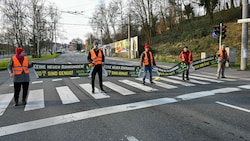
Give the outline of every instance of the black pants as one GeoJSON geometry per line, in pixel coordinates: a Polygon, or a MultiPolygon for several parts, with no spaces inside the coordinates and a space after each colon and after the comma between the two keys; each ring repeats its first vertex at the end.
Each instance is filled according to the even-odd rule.
{"type": "Polygon", "coordinates": [[[22,101],[25,102],[26,102],[26,99],[28,94],[29,82],[14,82],[14,97],[15,103],[18,103],[19,95],[19,94],[21,90],[21,85],[23,90],[22,101]]]}
{"type": "Polygon", "coordinates": [[[185,75],[186,75],[186,79],[189,80],[189,71],[190,65],[187,65],[187,70],[183,72],[182,76],[183,80],[185,79],[185,75]]]}
{"type": "Polygon", "coordinates": [[[92,91],[94,91],[95,87],[95,79],[96,73],[98,73],[99,79],[100,89],[103,90],[102,77],[102,65],[96,65],[93,70],[92,74],[91,78],[92,76],[92,91]]]}

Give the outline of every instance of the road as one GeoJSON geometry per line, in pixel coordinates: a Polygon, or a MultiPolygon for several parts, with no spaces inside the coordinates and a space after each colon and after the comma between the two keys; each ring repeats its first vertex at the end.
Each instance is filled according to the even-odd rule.
{"type": "MultiPolygon", "coordinates": [[[[80,77],[50,78],[36,79],[33,70],[30,68],[31,78],[28,100],[26,106],[13,107],[13,83],[9,76],[7,71],[1,71],[0,96],[0,141],[17,141],[21,140],[30,141],[66,141],[73,140],[96,141],[194,141],[245,141],[250,140],[250,99],[249,95],[250,83],[250,72],[243,72],[232,69],[226,69],[226,79],[217,80],[214,73],[216,68],[205,68],[198,71],[191,71],[190,81],[185,81],[179,80],[181,76],[168,77],[164,77],[152,84],[147,83],[146,86],[141,85],[141,78],[127,77],[104,77],[104,85],[105,93],[91,94],[89,87],[90,87],[90,77],[80,77]]],[[[77,53],[70,52],[53,59],[41,62],[54,63],[87,63],[86,55],[77,53]]],[[[105,63],[131,64],[138,65],[138,60],[132,60],[107,57],[105,63]]],[[[174,64],[157,63],[168,67],[174,64]]],[[[96,80],[96,89],[99,90],[98,80],[96,80]]]]}

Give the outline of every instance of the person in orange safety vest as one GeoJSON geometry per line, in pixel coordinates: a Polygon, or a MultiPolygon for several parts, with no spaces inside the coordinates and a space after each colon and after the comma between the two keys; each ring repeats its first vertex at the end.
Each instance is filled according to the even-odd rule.
{"type": "Polygon", "coordinates": [[[187,70],[183,72],[182,77],[183,80],[185,80],[185,73],[186,75],[186,80],[189,80],[189,72],[190,64],[191,64],[193,60],[192,53],[188,50],[188,46],[184,46],[182,51],[181,52],[179,57],[180,61],[186,64],[187,66],[187,70]]]}
{"type": "Polygon", "coordinates": [[[22,102],[23,105],[26,105],[26,101],[28,93],[29,83],[30,79],[29,74],[29,68],[33,66],[33,63],[29,64],[27,57],[25,56],[25,52],[23,48],[19,47],[17,47],[16,50],[16,55],[12,56],[8,68],[10,75],[11,78],[13,78],[14,86],[14,106],[18,106],[18,104],[19,94],[21,90],[21,85],[23,89],[22,102]]]}
{"type": "Polygon", "coordinates": [[[152,76],[152,72],[153,66],[157,66],[156,65],[152,52],[151,53],[150,48],[148,44],[147,42],[144,47],[145,51],[141,54],[140,61],[140,66],[145,68],[142,69],[144,69],[144,73],[142,81],[143,85],[145,85],[145,81],[147,74],[148,70],[150,75],[149,81],[150,79],[150,83],[153,83],[152,76]]]}
{"type": "Polygon", "coordinates": [[[218,63],[217,76],[217,80],[218,78],[219,80],[220,76],[220,72],[222,76],[221,77],[222,78],[225,78],[224,71],[225,73],[225,65],[228,60],[229,63],[229,57],[228,53],[225,49],[225,45],[222,45],[220,50],[219,50],[217,54],[218,54],[219,58],[218,59],[218,63]]]}
{"type": "Polygon", "coordinates": [[[94,46],[93,49],[91,49],[88,55],[88,60],[90,63],[89,65],[94,67],[94,68],[91,75],[92,92],[94,95],[95,91],[95,79],[96,73],[98,73],[99,79],[99,83],[101,92],[104,92],[102,78],[102,66],[104,62],[105,57],[104,56],[103,51],[99,49],[98,48],[99,43],[98,42],[94,42],[94,46]]]}

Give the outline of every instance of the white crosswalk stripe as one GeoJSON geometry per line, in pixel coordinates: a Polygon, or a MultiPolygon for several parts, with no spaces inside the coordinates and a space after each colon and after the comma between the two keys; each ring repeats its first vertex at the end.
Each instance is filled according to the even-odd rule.
{"type": "Polygon", "coordinates": [[[189,76],[189,78],[195,79],[208,81],[211,82],[220,83],[224,82],[224,81],[212,79],[202,77],[194,76],[190,75],[192,76],[189,76]]]}
{"type": "MultiPolygon", "coordinates": [[[[191,79],[187,81],[189,82],[199,84],[204,84],[202,85],[206,84],[210,84],[210,83],[196,80],[192,79],[191,79]]],[[[174,76],[170,76],[167,78],[174,78],[172,79],[182,80],[182,77],[174,76]]]]}
{"type": "Polygon", "coordinates": [[[123,95],[129,95],[136,94],[136,93],[125,88],[111,82],[107,81],[102,83],[104,84],[103,85],[110,88],[111,89],[123,95]]]}
{"type": "Polygon", "coordinates": [[[33,81],[32,84],[38,84],[43,83],[43,81],[33,81]]]}
{"type": "Polygon", "coordinates": [[[179,84],[185,86],[195,86],[195,84],[187,83],[188,82],[179,81],[167,78],[161,77],[160,78],[161,80],[169,82],[176,84],[179,84]]]}
{"type": "Polygon", "coordinates": [[[28,111],[38,109],[44,108],[45,107],[44,98],[44,91],[43,89],[39,89],[37,90],[31,90],[29,93],[26,106],[25,107],[24,111],[28,111]]]}
{"type": "MultiPolygon", "coordinates": [[[[156,86],[168,89],[174,89],[179,87],[172,85],[171,85],[157,81],[152,81],[154,82],[156,86]]],[[[141,78],[137,78],[135,79],[140,81],[143,79],[141,78]]],[[[146,83],[150,83],[150,82],[147,78],[146,83]]]]}
{"type": "Polygon", "coordinates": [[[0,95],[0,116],[2,116],[6,110],[12,99],[14,95],[13,93],[8,93],[10,94],[4,94],[0,95]]]}
{"type": "MultiPolygon", "coordinates": [[[[208,75],[196,74],[191,74],[194,76],[203,77],[207,78],[216,79],[217,78],[216,74],[215,76],[208,75]]],[[[238,81],[235,79],[227,78],[223,78],[222,80],[229,81],[238,81]]]]}
{"type": "Polygon", "coordinates": [[[95,91],[94,95],[92,92],[92,88],[91,84],[79,84],[79,86],[87,92],[89,93],[87,94],[90,94],[93,98],[98,99],[109,98],[110,96],[103,92],[99,92],[101,91],[99,89],[95,87],[95,91]]]}
{"type": "Polygon", "coordinates": [[[146,92],[149,92],[156,91],[158,90],[148,86],[146,86],[142,84],[138,83],[128,80],[124,79],[126,80],[118,80],[121,82],[125,84],[129,85],[138,89],[140,89],[146,92]]]}
{"type": "Polygon", "coordinates": [[[80,101],[71,90],[68,86],[62,86],[60,87],[56,87],[56,89],[58,93],[63,104],[69,104],[73,103],[80,102],[80,101]]]}
{"type": "Polygon", "coordinates": [[[62,78],[58,78],[60,79],[52,79],[53,82],[60,81],[62,81],[62,78]]]}

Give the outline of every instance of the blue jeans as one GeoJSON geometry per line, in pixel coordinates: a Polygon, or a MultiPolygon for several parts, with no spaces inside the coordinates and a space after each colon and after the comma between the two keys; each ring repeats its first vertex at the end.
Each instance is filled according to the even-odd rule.
{"type": "Polygon", "coordinates": [[[152,82],[152,66],[145,66],[144,69],[143,82],[144,84],[145,82],[145,80],[147,75],[147,71],[149,71],[150,77],[150,82],[152,82]]]}

